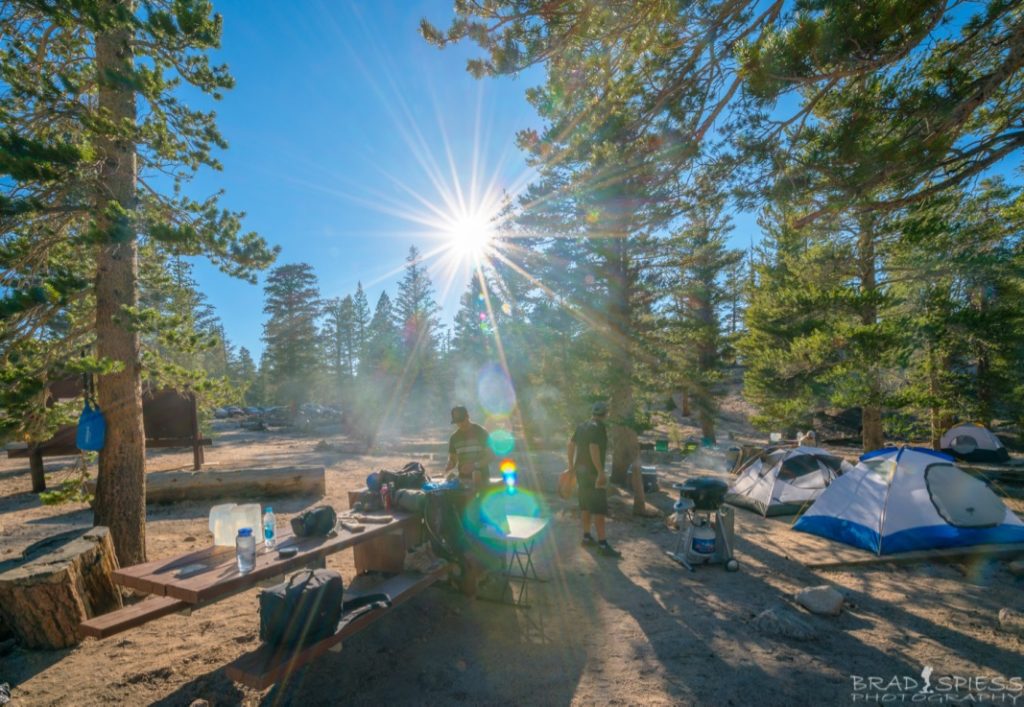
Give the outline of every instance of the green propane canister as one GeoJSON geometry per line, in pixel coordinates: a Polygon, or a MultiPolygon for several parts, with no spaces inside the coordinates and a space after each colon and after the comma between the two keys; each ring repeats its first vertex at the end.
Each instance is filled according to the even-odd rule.
{"type": "Polygon", "coordinates": [[[715,531],[709,525],[701,525],[693,527],[691,542],[691,550],[693,554],[700,557],[709,558],[715,553],[716,539],[715,531]]]}

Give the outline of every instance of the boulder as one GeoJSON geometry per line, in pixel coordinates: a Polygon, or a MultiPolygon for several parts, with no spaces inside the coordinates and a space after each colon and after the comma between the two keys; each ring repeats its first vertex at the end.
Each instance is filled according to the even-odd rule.
{"type": "Polygon", "coordinates": [[[786,606],[778,605],[765,610],[753,620],[754,627],[761,633],[770,636],[779,636],[801,641],[815,640],[816,636],[816,630],[794,611],[786,606]]]}
{"type": "Polygon", "coordinates": [[[1024,637],[1024,613],[1008,608],[1002,608],[999,612],[998,617],[1001,628],[1008,632],[1015,633],[1024,637]]]}
{"type": "Polygon", "coordinates": [[[843,595],[831,586],[825,585],[803,589],[795,595],[795,600],[803,607],[812,613],[820,615],[835,616],[839,615],[842,609],[844,599],[843,595]]]}
{"type": "Polygon", "coordinates": [[[1011,574],[1017,577],[1024,577],[1024,556],[1008,563],[1008,568],[1011,574]]]}

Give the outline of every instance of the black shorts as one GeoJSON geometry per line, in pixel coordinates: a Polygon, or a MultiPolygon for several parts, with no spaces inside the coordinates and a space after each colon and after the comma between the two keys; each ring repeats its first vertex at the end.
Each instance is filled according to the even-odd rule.
{"type": "Polygon", "coordinates": [[[577,468],[576,473],[578,488],[579,509],[598,515],[608,515],[607,492],[606,488],[596,488],[597,472],[583,468],[577,468]]]}

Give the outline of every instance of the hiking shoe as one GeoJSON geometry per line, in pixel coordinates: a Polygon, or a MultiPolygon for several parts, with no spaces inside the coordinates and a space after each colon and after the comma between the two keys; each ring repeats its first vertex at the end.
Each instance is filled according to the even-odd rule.
{"type": "Polygon", "coordinates": [[[621,558],[622,556],[621,552],[617,551],[608,544],[606,543],[604,544],[598,544],[598,554],[606,557],[621,558]]]}
{"type": "Polygon", "coordinates": [[[596,545],[596,541],[590,534],[585,534],[581,541],[581,546],[587,547],[596,545]]]}

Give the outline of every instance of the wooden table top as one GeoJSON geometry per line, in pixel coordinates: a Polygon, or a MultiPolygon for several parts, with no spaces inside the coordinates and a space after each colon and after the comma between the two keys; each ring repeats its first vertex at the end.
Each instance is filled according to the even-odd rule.
{"type": "Polygon", "coordinates": [[[290,529],[280,534],[276,547],[270,551],[261,543],[257,545],[255,569],[242,575],[238,570],[234,546],[213,546],[172,558],[154,561],[117,570],[112,574],[115,583],[153,595],[171,597],[193,604],[208,603],[306,565],[317,559],[359,544],[419,520],[419,516],[399,511],[389,512],[394,520],[385,524],[365,524],[365,531],[355,533],[339,528],[336,536],[325,538],[295,538],[290,529]],[[283,559],[278,557],[277,550],[294,546],[298,551],[294,557],[283,559]]]}

